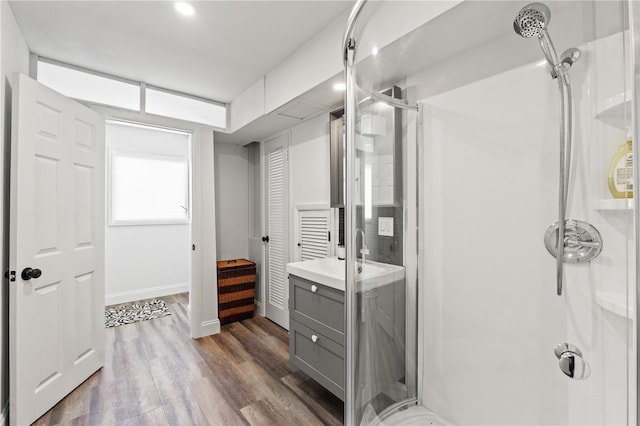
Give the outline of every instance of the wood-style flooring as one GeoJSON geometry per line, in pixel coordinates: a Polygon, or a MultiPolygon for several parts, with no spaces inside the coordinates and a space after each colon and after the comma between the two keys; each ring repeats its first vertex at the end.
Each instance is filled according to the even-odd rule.
{"type": "Polygon", "coordinates": [[[220,334],[195,340],[190,338],[187,313],[188,295],[184,293],[163,298],[171,309],[172,315],[113,328],[106,329],[106,360],[104,368],[98,371],[37,421],[36,425],[280,425],[341,425],[343,421],[343,402],[300,371],[294,372],[288,366],[288,335],[286,331],[265,318],[259,317],[223,326],[220,334]]]}

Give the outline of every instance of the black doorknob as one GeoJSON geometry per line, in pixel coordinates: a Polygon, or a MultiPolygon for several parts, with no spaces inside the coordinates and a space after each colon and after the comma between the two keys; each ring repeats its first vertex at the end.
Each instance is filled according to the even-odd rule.
{"type": "Polygon", "coordinates": [[[34,269],[27,267],[22,271],[21,276],[23,280],[29,280],[33,278],[35,279],[39,278],[42,274],[41,270],[39,269],[34,269]]]}
{"type": "Polygon", "coordinates": [[[269,242],[269,236],[263,236],[262,239],[263,242],[269,242]]]}

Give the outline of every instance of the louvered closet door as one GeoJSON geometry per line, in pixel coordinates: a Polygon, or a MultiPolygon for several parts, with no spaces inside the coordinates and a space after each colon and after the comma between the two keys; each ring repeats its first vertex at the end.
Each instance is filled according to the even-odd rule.
{"type": "Polygon", "coordinates": [[[330,210],[303,210],[299,212],[298,229],[298,260],[302,260],[301,261],[327,257],[330,255],[330,237],[329,233],[330,225],[330,210]]]}
{"type": "Polygon", "coordinates": [[[266,244],[266,317],[288,330],[289,323],[288,300],[288,284],[286,272],[286,264],[289,258],[288,247],[289,243],[288,230],[289,225],[288,208],[288,163],[287,159],[288,139],[288,134],[284,134],[265,143],[266,167],[266,207],[267,214],[266,223],[267,233],[269,240],[266,244]]]}

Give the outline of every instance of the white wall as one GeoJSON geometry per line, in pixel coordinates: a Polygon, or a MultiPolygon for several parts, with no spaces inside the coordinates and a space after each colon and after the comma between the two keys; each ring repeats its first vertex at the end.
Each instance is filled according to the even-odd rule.
{"type": "MultiPolygon", "coordinates": [[[[263,76],[231,103],[230,131],[234,131],[252,121],[276,110],[289,102],[342,73],[343,65],[342,39],[350,10],[346,10],[342,15],[301,46],[287,58],[263,76]]],[[[411,1],[371,2],[365,8],[363,15],[370,19],[369,10],[377,10],[379,19],[366,23],[375,27],[375,39],[370,37],[359,41],[365,52],[371,51],[372,43],[379,49],[411,31],[424,22],[444,13],[458,4],[460,0],[443,0],[441,1],[411,1]]]]}
{"type": "MultiPolygon", "coordinates": [[[[296,261],[299,249],[297,245],[298,223],[298,211],[303,210],[328,210],[330,206],[330,135],[329,113],[318,116],[290,129],[291,134],[289,151],[290,201],[290,261],[296,261]]],[[[332,236],[337,237],[337,232],[332,231],[332,236]]]]}
{"type": "Polygon", "coordinates": [[[291,137],[289,157],[290,164],[291,200],[291,205],[304,204],[320,204],[329,206],[330,200],[330,186],[329,137],[329,114],[322,114],[291,129],[291,137]]]}
{"type": "Polygon", "coordinates": [[[217,144],[215,148],[215,177],[216,208],[217,260],[224,260],[240,258],[249,258],[249,182],[249,161],[247,148],[228,144],[217,144]]]}
{"type": "Polygon", "coordinates": [[[0,4],[1,57],[0,61],[2,80],[0,89],[1,97],[0,129],[2,129],[2,137],[0,141],[0,191],[2,191],[2,207],[0,211],[0,242],[0,254],[2,277],[2,289],[0,295],[0,425],[4,423],[8,405],[9,378],[8,361],[8,319],[9,283],[4,277],[4,271],[8,271],[8,235],[9,177],[11,128],[11,76],[13,72],[29,73],[29,51],[8,2],[3,0],[0,4]]]}
{"type": "MultiPolygon", "coordinates": [[[[107,305],[189,291],[191,244],[191,224],[120,226],[106,224],[106,274],[105,289],[107,305]]],[[[179,156],[185,158],[189,158],[189,147],[183,135],[166,132],[160,132],[140,127],[126,126],[107,123],[106,144],[108,150],[135,152],[150,154],[179,156]]]]}
{"type": "MultiPolygon", "coordinates": [[[[584,56],[571,70],[575,110],[574,167],[571,180],[569,217],[589,221],[602,232],[605,250],[591,264],[566,266],[563,297],[555,295],[555,261],[545,250],[542,237],[548,225],[557,220],[558,97],[557,84],[550,79],[544,62],[527,60],[518,64],[501,49],[491,48],[510,44],[510,34],[489,41],[475,51],[452,57],[407,80],[411,97],[424,101],[424,134],[423,181],[425,211],[420,219],[424,226],[424,260],[420,302],[422,335],[422,403],[455,424],[626,424],[627,404],[633,413],[634,393],[627,399],[627,380],[636,376],[631,363],[627,363],[631,322],[598,305],[598,292],[617,293],[623,300],[636,278],[627,269],[635,266],[633,254],[628,252],[631,230],[628,213],[598,207],[611,196],[606,191],[607,167],[614,150],[625,141],[624,131],[595,118],[608,99],[625,90],[620,35],[613,42],[599,41],[579,46],[584,56]],[[592,376],[584,381],[570,380],[561,373],[552,350],[560,340],[578,345],[592,369],[592,376]]],[[[589,38],[588,27],[583,35],[573,27],[571,36],[589,38]]],[[[590,17],[590,10],[578,5],[577,13],[590,17]]],[[[561,18],[555,28],[563,28],[561,18]]]]}

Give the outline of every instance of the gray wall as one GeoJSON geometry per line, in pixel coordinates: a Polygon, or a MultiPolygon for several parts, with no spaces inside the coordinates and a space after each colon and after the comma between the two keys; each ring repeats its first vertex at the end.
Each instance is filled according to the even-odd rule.
{"type": "Polygon", "coordinates": [[[249,204],[248,185],[249,172],[248,149],[243,147],[229,144],[216,144],[214,151],[215,167],[216,221],[216,229],[217,259],[222,260],[249,257],[248,237],[249,218],[248,214],[249,204]]]}
{"type": "Polygon", "coordinates": [[[2,280],[2,290],[0,294],[0,340],[1,344],[0,359],[0,423],[5,419],[8,400],[9,380],[8,357],[8,326],[9,308],[8,280],[4,279],[4,274],[8,269],[9,180],[11,120],[11,103],[12,97],[11,76],[14,71],[28,74],[29,66],[29,51],[12,11],[7,1],[0,1],[0,29],[1,45],[0,49],[2,81],[0,92],[1,99],[0,128],[2,128],[2,137],[0,141],[0,153],[2,157],[0,164],[0,189],[2,193],[2,207],[0,211],[0,242],[0,257],[2,264],[1,272],[2,280]]]}

